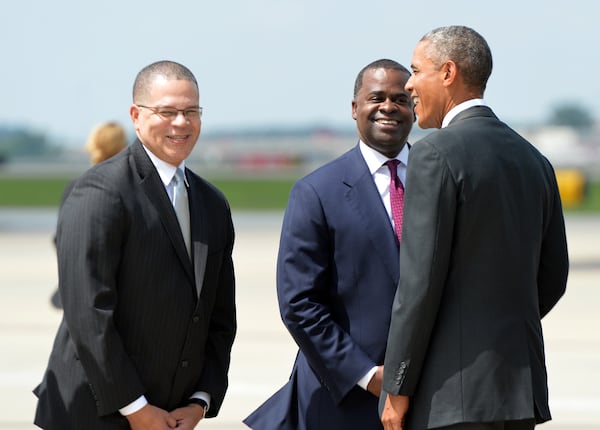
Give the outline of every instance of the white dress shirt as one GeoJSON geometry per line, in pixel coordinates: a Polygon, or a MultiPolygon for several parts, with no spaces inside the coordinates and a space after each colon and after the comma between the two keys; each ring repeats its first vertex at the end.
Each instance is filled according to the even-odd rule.
{"type": "MultiPolygon", "coordinates": [[[[390,199],[390,172],[388,166],[383,164],[390,159],[368,146],[361,141],[359,144],[359,148],[366,162],[387,212],[393,226],[393,220],[390,199]]],[[[398,164],[397,173],[400,180],[405,185],[406,173],[406,169],[409,151],[408,145],[405,145],[396,157],[401,162],[398,164]]]]}
{"type": "Polygon", "coordinates": [[[461,112],[471,107],[478,106],[484,106],[486,105],[483,99],[471,99],[457,105],[450,110],[445,116],[443,120],[441,128],[445,128],[451,121],[457,115],[461,112]]]}

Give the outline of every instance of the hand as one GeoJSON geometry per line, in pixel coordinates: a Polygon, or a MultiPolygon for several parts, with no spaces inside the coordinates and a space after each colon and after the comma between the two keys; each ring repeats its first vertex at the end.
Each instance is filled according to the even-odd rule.
{"type": "Polygon", "coordinates": [[[387,394],[386,399],[381,418],[381,420],[385,430],[404,430],[405,417],[409,406],[409,396],[403,396],[387,394]]]}
{"type": "Polygon", "coordinates": [[[191,404],[181,408],[176,409],[171,412],[171,416],[175,418],[177,421],[176,429],[187,430],[193,430],[198,423],[204,418],[205,414],[205,409],[201,405],[195,404],[191,404]]]}
{"type": "Polygon", "coordinates": [[[382,389],[384,366],[378,366],[376,371],[373,375],[367,386],[367,390],[372,394],[378,397],[380,396],[382,389]]]}
{"type": "Polygon", "coordinates": [[[126,416],[127,419],[132,430],[167,430],[176,428],[177,424],[177,420],[166,411],[157,407],[148,404],[136,412],[126,416]]]}

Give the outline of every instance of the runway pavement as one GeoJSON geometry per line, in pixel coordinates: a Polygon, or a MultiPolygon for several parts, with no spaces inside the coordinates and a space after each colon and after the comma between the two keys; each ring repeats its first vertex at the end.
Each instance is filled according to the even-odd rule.
{"type": "MultiPolygon", "coordinates": [[[[56,215],[53,210],[13,210],[0,208],[0,415],[0,430],[31,430],[35,428],[31,423],[35,406],[35,398],[31,392],[42,376],[61,312],[51,307],[49,299],[56,285],[55,253],[51,240],[56,215]]],[[[286,381],[297,349],[280,321],[275,294],[275,263],[282,213],[270,213],[234,213],[237,235],[235,254],[239,332],[234,347],[230,375],[230,388],[219,417],[205,421],[197,428],[234,430],[247,428],[240,421],[286,381]]],[[[566,220],[572,266],[567,294],[544,321],[551,404],[554,420],[539,427],[548,430],[600,430],[600,314],[597,309],[600,302],[600,216],[569,215],[566,220]]]]}

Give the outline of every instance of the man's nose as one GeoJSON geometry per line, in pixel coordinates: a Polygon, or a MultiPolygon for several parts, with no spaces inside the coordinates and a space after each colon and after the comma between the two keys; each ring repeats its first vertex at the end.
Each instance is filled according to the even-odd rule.
{"type": "Polygon", "coordinates": [[[177,113],[176,117],[172,120],[173,123],[184,124],[186,124],[189,120],[183,110],[178,110],[177,113]]]}
{"type": "Polygon", "coordinates": [[[397,110],[397,105],[390,98],[386,98],[381,104],[380,106],[380,110],[388,112],[391,112],[397,110]]]}

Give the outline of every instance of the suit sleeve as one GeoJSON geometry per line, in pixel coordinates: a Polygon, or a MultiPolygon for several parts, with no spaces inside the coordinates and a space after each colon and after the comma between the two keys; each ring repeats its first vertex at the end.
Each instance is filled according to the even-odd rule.
{"type": "Polygon", "coordinates": [[[540,316],[543,317],[552,309],[565,292],[569,266],[566,236],[562,207],[554,172],[549,166],[550,173],[548,175],[552,189],[550,195],[552,196],[547,213],[549,213],[548,221],[544,232],[540,257],[540,263],[538,273],[538,293],[540,316]]]}
{"type": "Polygon", "coordinates": [[[64,310],[64,316],[78,355],[97,403],[99,416],[109,414],[130,403],[144,393],[143,386],[125,349],[113,318],[117,299],[116,288],[118,267],[120,261],[123,237],[128,220],[117,191],[108,186],[110,180],[92,172],[79,181],[61,208],[57,232],[57,244],[59,283],[64,310]]]}
{"type": "Polygon", "coordinates": [[[216,289],[216,295],[214,307],[211,312],[211,316],[206,349],[206,360],[203,373],[197,390],[208,392],[211,396],[211,404],[206,416],[210,418],[217,415],[223,402],[228,385],[228,373],[230,362],[230,355],[236,331],[235,284],[234,267],[232,257],[234,241],[234,230],[230,212],[228,207],[225,216],[225,244],[216,289]]]}
{"type": "Polygon", "coordinates": [[[335,402],[339,403],[356,384],[375,364],[336,321],[341,315],[334,315],[331,303],[332,297],[333,268],[332,241],[320,198],[313,187],[305,181],[298,181],[292,189],[283,222],[277,266],[277,290],[281,316],[287,328],[322,384],[329,390],[335,402]]]}
{"type": "Polygon", "coordinates": [[[456,185],[441,155],[425,141],[421,141],[411,149],[408,166],[405,197],[403,228],[403,240],[400,252],[401,260],[400,282],[394,299],[384,367],[383,390],[391,394],[412,395],[418,381],[439,307],[448,268],[455,215],[457,194],[456,185]]]}

